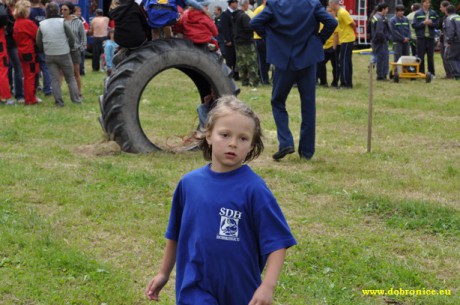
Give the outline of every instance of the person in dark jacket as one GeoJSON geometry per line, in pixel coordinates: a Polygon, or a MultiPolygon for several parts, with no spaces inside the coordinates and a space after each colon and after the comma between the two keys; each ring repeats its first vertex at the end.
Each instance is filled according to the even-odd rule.
{"type": "Polygon", "coordinates": [[[300,158],[308,160],[312,158],[315,152],[316,116],[316,71],[317,63],[324,60],[323,44],[333,33],[338,23],[336,19],[327,12],[318,0],[268,0],[263,11],[251,20],[251,27],[266,41],[267,51],[267,61],[275,66],[271,103],[273,115],[277,128],[277,135],[279,143],[279,150],[272,156],[275,161],[295,152],[293,136],[289,128],[289,117],[286,107],[286,100],[293,85],[297,84],[301,102],[301,116],[300,137],[298,151],[300,158]],[[325,26],[319,33],[319,25],[320,21],[325,26]]]}
{"type": "Polygon", "coordinates": [[[431,1],[429,0],[424,0],[422,3],[422,8],[415,13],[413,22],[412,26],[415,30],[416,35],[417,39],[417,56],[421,59],[420,66],[420,72],[425,73],[425,54],[427,57],[428,67],[428,71],[435,77],[434,55],[435,39],[435,29],[438,28],[439,18],[438,14],[433,10],[430,9],[431,1]]]}
{"type": "Polygon", "coordinates": [[[18,53],[18,49],[13,37],[13,32],[15,21],[13,14],[12,14],[16,0],[7,0],[5,5],[8,11],[8,23],[5,27],[5,33],[7,49],[8,56],[10,63],[9,62],[8,79],[13,93],[14,90],[14,95],[18,104],[24,104],[25,100],[24,98],[23,79],[23,73],[18,53]]]}
{"type": "MultiPolygon", "coordinates": [[[[238,9],[232,13],[233,19],[234,41],[236,50],[237,66],[240,78],[242,82],[242,86],[246,86],[257,87],[259,84],[257,55],[253,38],[253,31],[250,26],[250,17],[243,9],[238,9]]],[[[240,0],[240,6],[248,8],[249,0],[240,0]]]]}
{"type": "Polygon", "coordinates": [[[452,73],[452,75],[456,80],[460,80],[460,16],[457,14],[455,14],[455,9],[453,5],[446,6],[446,15],[447,15],[443,30],[445,34],[444,40],[445,39],[446,50],[445,57],[452,73]]]}
{"type": "Polygon", "coordinates": [[[390,31],[387,17],[386,16],[388,12],[388,4],[384,3],[378,4],[377,13],[373,17],[371,22],[372,26],[372,42],[371,40],[373,54],[374,54],[376,62],[376,66],[377,80],[382,81],[387,80],[387,76],[389,69],[389,57],[388,42],[390,38],[390,31]]]}
{"type": "MultiPolygon", "coordinates": [[[[46,63],[46,55],[42,52],[38,52],[36,57],[38,62],[40,71],[43,78],[43,85],[42,90],[45,96],[49,96],[52,94],[51,79],[50,73],[48,67],[46,63]]],[[[34,21],[38,28],[40,22],[46,18],[45,10],[42,6],[39,0],[31,0],[31,6],[29,18],[34,21]]],[[[37,73],[35,82],[36,90],[40,87],[39,84],[40,73],[37,73]]],[[[38,98],[37,96],[37,100],[41,100],[38,98]]]]}
{"type": "Polygon", "coordinates": [[[144,8],[140,6],[133,0],[113,0],[108,15],[115,23],[114,40],[120,47],[131,49],[139,47],[148,40],[151,40],[151,32],[147,23],[147,17],[144,8]]]}
{"type": "Polygon", "coordinates": [[[439,38],[437,47],[439,48],[442,61],[446,76],[441,78],[449,79],[453,78],[451,68],[450,70],[450,66],[447,62],[447,60],[445,57],[445,46],[446,44],[444,40],[444,24],[447,17],[446,7],[452,4],[448,1],[442,1],[440,4],[440,10],[444,15],[444,17],[440,18],[439,25],[439,38]]]}
{"type": "Polygon", "coordinates": [[[396,5],[396,14],[390,20],[390,28],[392,36],[393,43],[394,57],[394,62],[397,62],[402,55],[410,55],[410,25],[408,19],[404,15],[405,9],[403,5],[396,5]]]}
{"type": "Polygon", "coordinates": [[[232,21],[232,14],[238,7],[238,0],[228,0],[228,8],[222,13],[221,18],[221,27],[224,40],[225,48],[224,57],[227,65],[233,72],[233,76],[235,80],[239,80],[239,76],[236,67],[236,52],[234,44],[233,30],[232,21]]]}
{"type": "Polygon", "coordinates": [[[215,6],[214,9],[214,22],[218,30],[218,35],[216,36],[217,42],[218,40],[219,49],[220,49],[223,56],[225,57],[225,47],[224,40],[222,32],[221,17],[222,19],[222,8],[219,6],[215,6]]]}

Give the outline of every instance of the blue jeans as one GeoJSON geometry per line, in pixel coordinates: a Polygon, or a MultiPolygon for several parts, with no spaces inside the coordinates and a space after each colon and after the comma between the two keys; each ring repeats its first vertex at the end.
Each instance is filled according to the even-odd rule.
{"type": "Polygon", "coordinates": [[[118,44],[111,40],[106,40],[105,43],[104,47],[104,51],[107,69],[112,69],[113,61],[113,59],[116,47],[118,47],[118,44]]]}
{"type": "MultiPolygon", "coordinates": [[[[50,73],[48,67],[46,63],[46,56],[44,52],[39,52],[38,54],[37,52],[37,57],[40,69],[42,73],[43,81],[43,94],[48,95],[52,94],[51,82],[51,78],[50,73]]],[[[36,77],[36,86],[38,86],[39,82],[39,75],[37,72],[36,77]]]]}
{"type": "Polygon", "coordinates": [[[298,151],[300,156],[309,159],[314,155],[315,151],[316,106],[316,75],[317,65],[315,64],[299,71],[282,70],[276,67],[274,72],[272,98],[271,103],[273,116],[277,127],[277,135],[279,143],[279,150],[290,146],[294,147],[294,142],[292,134],[289,128],[289,116],[286,107],[286,100],[294,84],[297,84],[301,102],[301,116],[300,137],[298,151]]]}
{"type": "Polygon", "coordinates": [[[23,74],[18,54],[17,48],[15,47],[13,48],[8,48],[7,51],[10,60],[9,71],[8,73],[10,84],[14,84],[14,95],[16,99],[24,99],[23,82],[23,74]]]}
{"type": "Polygon", "coordinates": [[[203,129],[205,128],[207,117],[210,110],[208,105],[201,103],[197,108],[198,117],[199,121],[199,127],[203,129]]]}

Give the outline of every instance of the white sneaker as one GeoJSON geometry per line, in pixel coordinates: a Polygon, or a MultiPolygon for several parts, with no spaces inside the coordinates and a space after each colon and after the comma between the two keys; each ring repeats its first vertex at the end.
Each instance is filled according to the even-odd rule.
{"type": "Polygon", "coordinates": [[[25,104],[25,99],[23,98],[19,98],[17,101],[18,104],[25,104]]]}
{"type": "Polygon", "coordinates": [[[5,102],[5,105],[15,105],[15,100],[11,98],[9,99],[5,102]]]}
{"type": "Polygon", "coordinates": [[[43,101],[43,100],[36,96],[36,99],[37,103],[42,103],[43,101]]]}

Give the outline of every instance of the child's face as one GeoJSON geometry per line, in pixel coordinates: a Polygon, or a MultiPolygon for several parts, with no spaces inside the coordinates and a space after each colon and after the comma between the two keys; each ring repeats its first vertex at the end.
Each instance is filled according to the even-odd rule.
{"type": "Polygon", "coordinates": [[[242,164],[253,147],[252,145],[255,127],[255,122],[250,118],[238,113],[232,113],[219,118],[215,123],[212,131],[208,131],[206,134],[207,143],[212,146],[212,165],[211,169],[216,172],[226,172],[234,170],[242,166],[242,164]]]}

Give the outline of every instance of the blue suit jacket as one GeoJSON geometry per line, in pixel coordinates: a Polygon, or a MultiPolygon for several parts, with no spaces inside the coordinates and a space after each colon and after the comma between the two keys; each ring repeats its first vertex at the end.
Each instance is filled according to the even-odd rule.
{"type": "Polygon", "coordinates": [[[267,48],[267,61],[276,67],[283,70],[300,70],[316,64],[324,59],[323,44],[332,34],[337,24],[337,20],[327,12],[318,0],[268,0],[263,11],[251,20],[251,26],[259,35],[265,39],[267,48]],[[324,24],[323,30],[318,34],[320,22],[324,24]]]}

